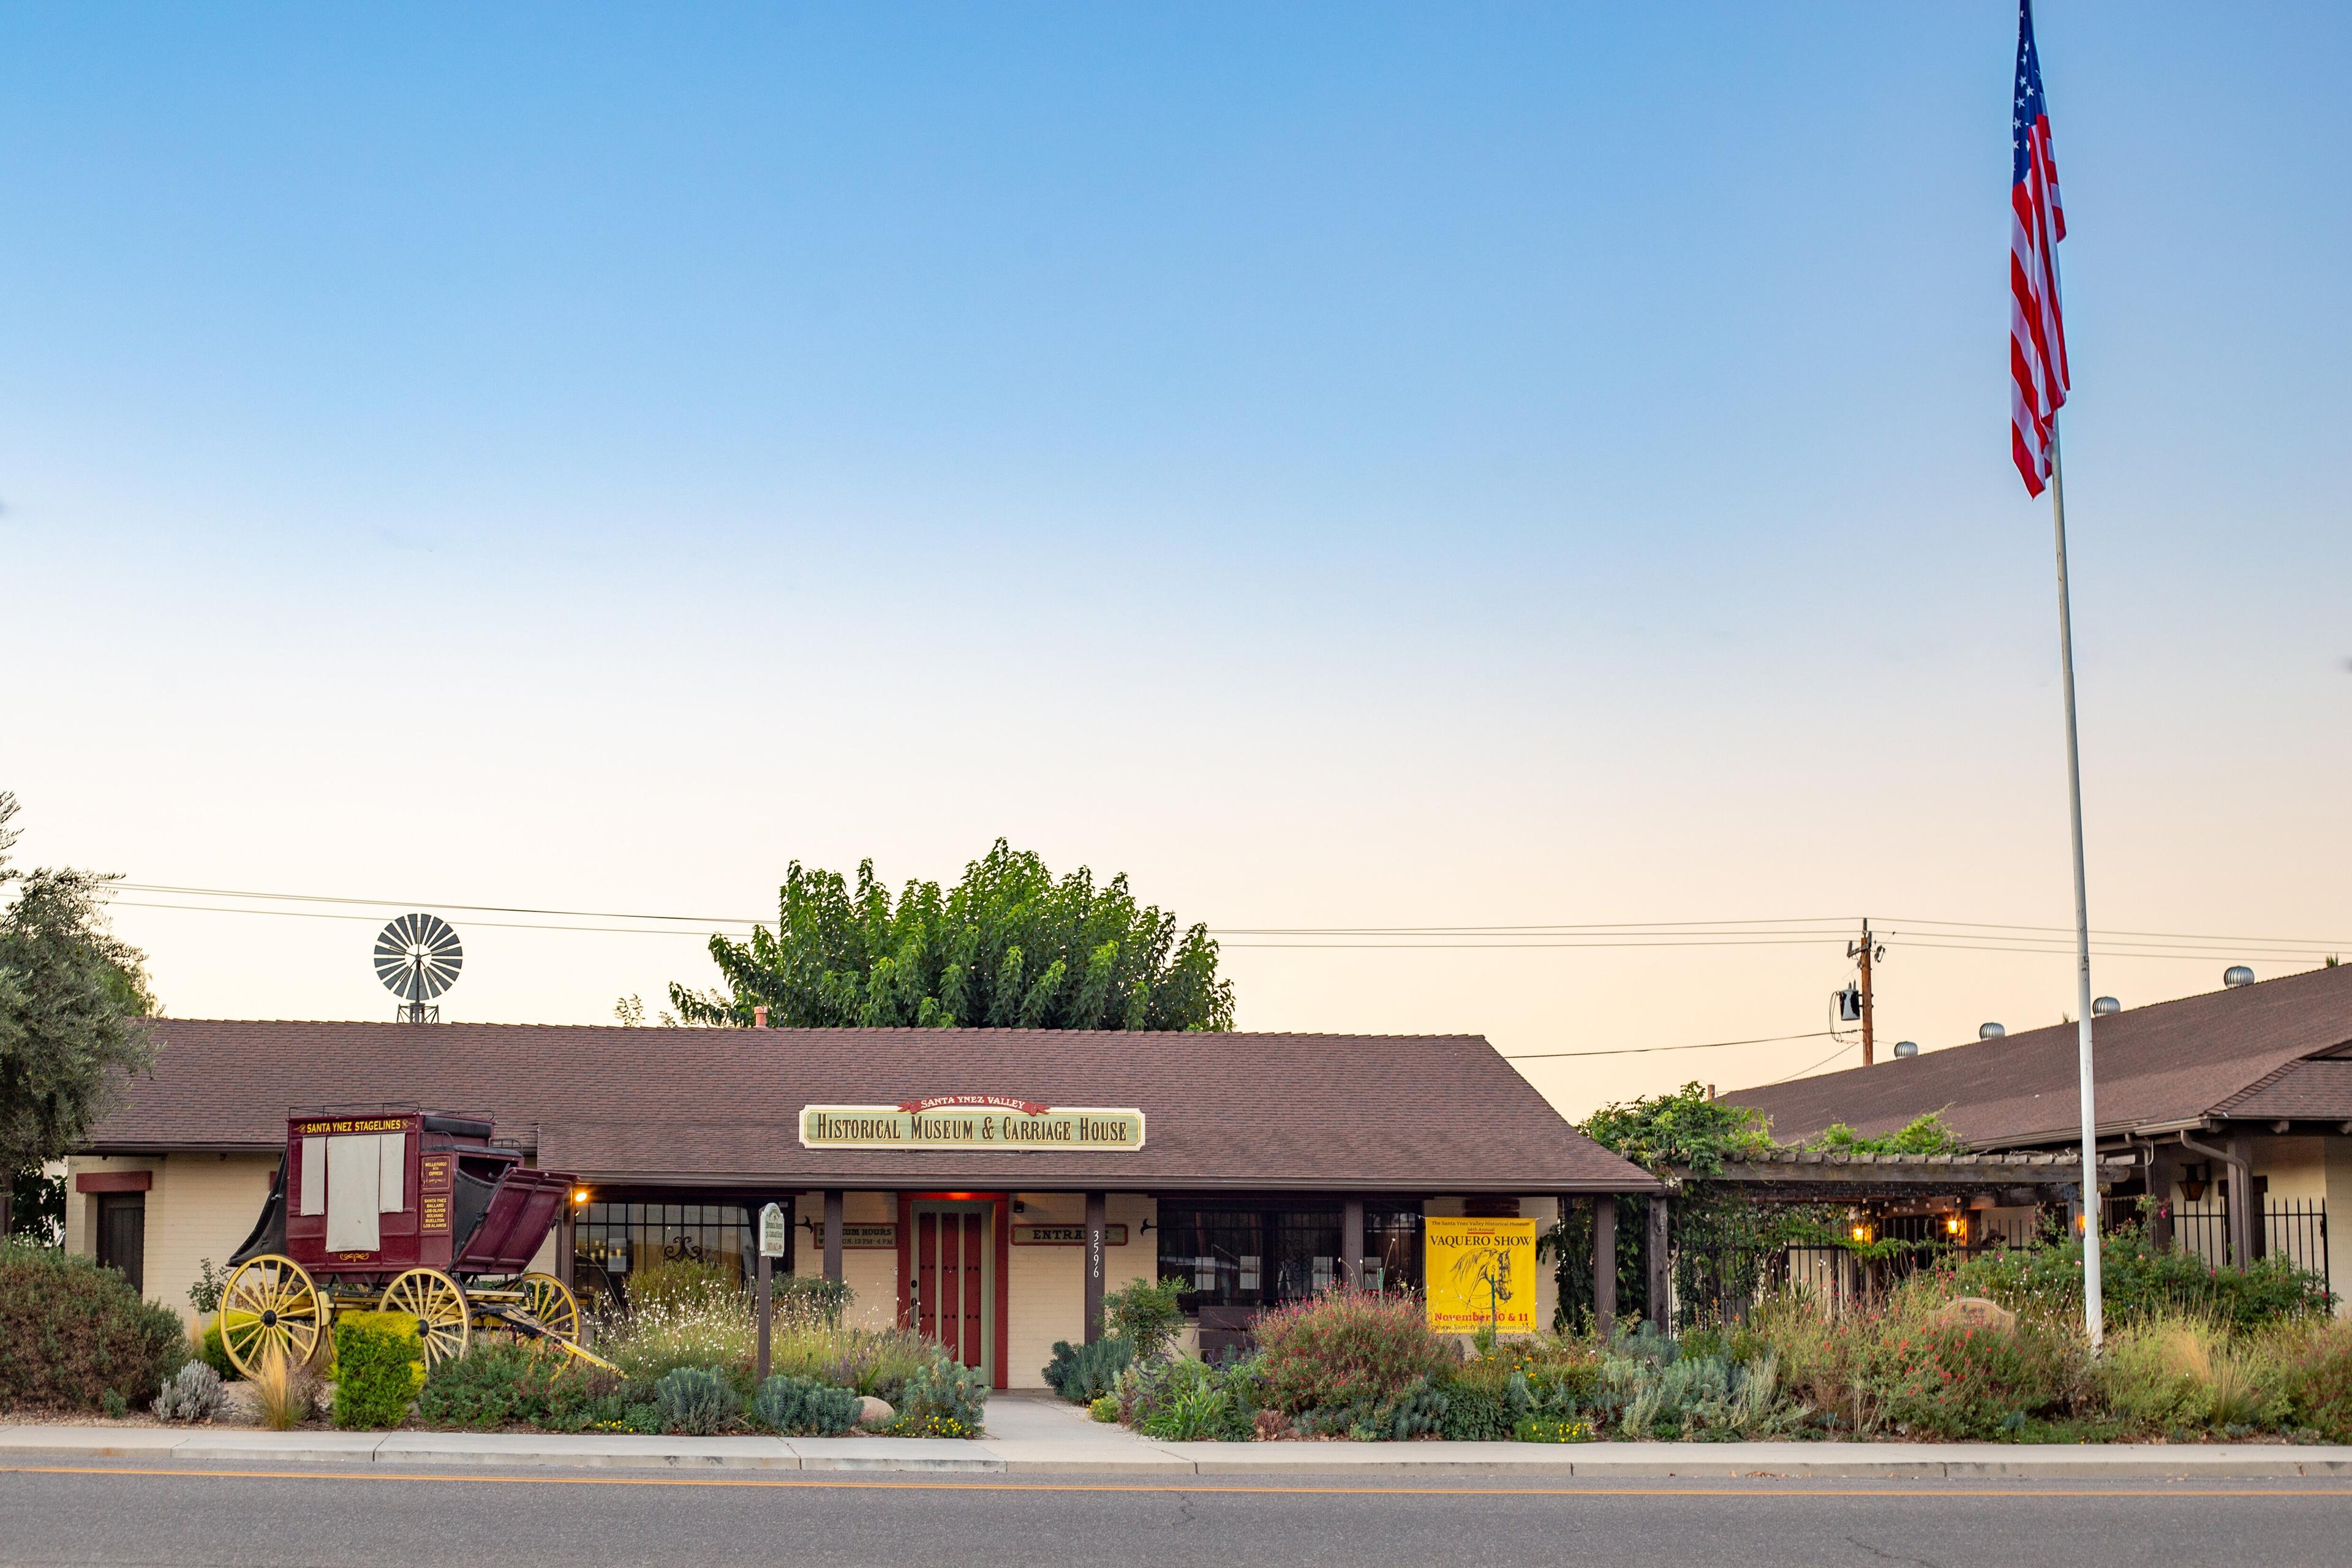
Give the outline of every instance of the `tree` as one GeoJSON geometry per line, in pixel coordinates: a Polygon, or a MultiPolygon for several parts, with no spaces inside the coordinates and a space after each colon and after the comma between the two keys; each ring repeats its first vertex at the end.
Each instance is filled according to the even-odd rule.
{"type": "Polygon", "coordinates": [[[1002,838],[950,889],[910,879],[894,902],[866,860],[859,865],[854,894],[839,873],[790,864],[775,929],[757,927],[747,942],[713,935],[709,949],[723,975],[723,987],[700,993],[673,983],[670,1000],[684,1024],[747,1026],[762,1005],[778,1026],[1016,1026],[1072,1029],[1224,1030],[1234,1026],[1233,986],[1217,976],[1217,947],[1200,924],[1179,933],[1175,919],[1153,906],[1139,908],[1122,874],[1098,888],[1084,866],[1056,881],[1037,854],[1013,851],[1002,838]]]}
{"type": "Polygon", "coordinates": [[[17,871],[6,860],[17,835],[6,826],[19,809],[13,795],[0,791],[0,893],[13,888],[14,898],[0,912],[0,1234],[8,1230],[7,1200],[19,1175],[61,1156],[80,1142],[105,1109],[115,1076],[151,1068],[155,1046],[143,1020],[156,1010],[143,970],[143,955],[111,934],[103,913],[102,894],[110,878],[66,868],[17,871]]]}

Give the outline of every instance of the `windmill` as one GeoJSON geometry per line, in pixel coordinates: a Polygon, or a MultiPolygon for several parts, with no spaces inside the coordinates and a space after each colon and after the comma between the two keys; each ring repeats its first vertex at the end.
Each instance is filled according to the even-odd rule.
{"type": "Polygon", "coordinates": [[[410,1023],[439,1022],[436,999],[457,980],[463,963],[462,948],[455,930],[438,916],[409,912],[391,921],[378,936],[373,949],[373,964],[379,979],[403,1003],[397,1016],[410,1023]]]}

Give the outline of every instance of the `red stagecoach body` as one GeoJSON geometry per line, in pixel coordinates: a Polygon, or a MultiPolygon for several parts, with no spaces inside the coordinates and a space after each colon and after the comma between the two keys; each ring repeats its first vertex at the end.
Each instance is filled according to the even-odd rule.
{"type": "Polygon", "coordinates": [[[492,1145],[493,1121],[488,1116],[416,1110],[299,1112],[288,1118],[285,1158],[261,1224],[236,1257],[281,1253],[319,1277],[390,1275],[413,1268],[436,1268],[457,1277],[520,1274],[545,1242],[562,1211],[572,1177],[524,1166],[519,1152],[492,1145]]]}

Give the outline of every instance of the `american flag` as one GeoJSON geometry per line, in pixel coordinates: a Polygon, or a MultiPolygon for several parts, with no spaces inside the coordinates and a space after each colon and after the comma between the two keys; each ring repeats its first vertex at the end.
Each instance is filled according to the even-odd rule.
{"type": "Polygon", "coordinates": [[[2056,411],[2066,402],[2068,379],[2055,247],[2066,232],[2031,15],[2031,0],[2021,0],[2018,53],[2013,99],[2013,145],[2011,289],[2012,431],[2014,460],[2030,495],[2040,496],[2050,477],[2056,411]]]}

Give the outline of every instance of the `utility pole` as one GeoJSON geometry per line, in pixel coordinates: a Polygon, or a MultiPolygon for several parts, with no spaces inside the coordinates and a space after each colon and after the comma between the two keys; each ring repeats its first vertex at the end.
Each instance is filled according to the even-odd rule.
{"type": "Polygon", "coordinates": [[[1867,917],[1863,920],[1860,942],[1849,942],[1848,957],[1859,960],[1860,1015],[1864,1066],[1873,1065],[1874,1060],[1874,1044],[1873,1002],[1873,965],[1874,957],[1884,957],[1884,948],[1874,946],[1867,917]]]}

